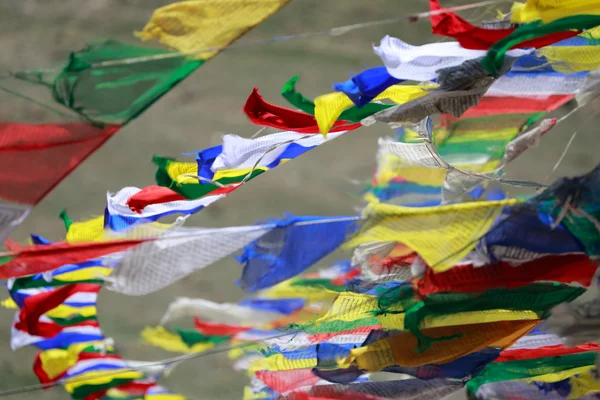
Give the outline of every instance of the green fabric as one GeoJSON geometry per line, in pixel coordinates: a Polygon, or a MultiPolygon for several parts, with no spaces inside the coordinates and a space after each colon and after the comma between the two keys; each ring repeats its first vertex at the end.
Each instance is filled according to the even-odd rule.
{"type": "Polygon", "coordinates": [[[291,286],[317,287],[322,288],[329,290],[338,292],[342,292],[346,290],[346,285],[336,285],[332,283],[330,279],[322,278],[300,278],[292,282],[291,286]]]}
{"type": "MultiPolygon", "coordinates": [[[[600,256],[600,233],[594,223],[585,217],[569,213],[568,218],[563,218],[561,222],[569,231],[574,236],[579,240],[585,249],[587,254],[591,256],[600,256]]],[[[552,215],[554,218],[558,218],[561,210],[560,206],[557,207],[553,201],[544,201],[540,203],[540,208],[542,212],[552,215]]],[[[584,204],[581,208],[588,214],[597,221],[600,221],[600,204],[584,204]]],[[[589,188],[593,190],[598,188],[589,188]]]]}
{"type": "Polygon", "coordinates": [[[43,279],[33,279],[33,277],[25,277],[23,278],[19,278],[15,280],[12,287],[10,291],[13,292],[25,289],[39,288],[46,287],[54,287],[61,286],[78,283],[95,284],[101,285],[105,283],[102,279],[98,279],[75,281],[62,281],[58,278],[55,277],[49,282],[43,279]]]}
{"type": "Polygon", "coordinates": [[[11,256],[0,256],[0,265],[7,263],[11,261],[17,257],[11,256]]]}
{"type": "MultiPolygon", "coordinates": [[[[314,102],[306,98],[300,93],[296,92],[295,85],[298,80],[298,74],[289,80],[284,86],[281,93],[286,100],[295,107],[309,114],[314,115],[315,106],[314,102]]],[[[353,122],[359,122],[365,118],[383,110],[396,106],[395,104],[391,105],[387,104],[369,103],[360,108],[353,106],[347,109],[339,116],[338,120],[347,120],[353,122]]]]}
{"type": "MultiPolygon", "coordinates": [[[[451,339],[447,338],[433,339],[422,334],[420,330],[420,324],[427,316],[434,316],[449,315],[463,312],[493,310],[497,309],[514,310],[529,310],[539,313],[541,318],[551,308],[563,302],[570,302],[585,292],[584,288],[571,287],[556,283],[538,283],[511,290],[501,289],[495,289],[480,293],[438,293],[427,296],[424,300],[406,310],[405,323],[405,330],[412,332],[419,340],[419,351],[423,352],[432,344],[437,341],[451,339]]],[[[395,303],[389,302],[388,307],[395,303]]],[[[399,297],[398,301],[405,300],[399,297]]]]}
{"type": "Polygon", "coordinates": [[[84,322],[97,320],[97,315],[87,316],[76,315],[71,318],[50,318],[53,322],[61,326],[70,326],[84,322]]]}
{"type": "Polygon", "coordinates": [[[566,355],[524,360],[519,360],[487,364],[483,370],[474,378],[469,381],[466,386],[467,390],[470,395],[474,395],[481,385],[489,383],[531,378],[546,374],[553,373],[590,365],[594,365],[598,352],[584,352],[566,355]]]}
{"type": "Polygon", "coordinates": [[[109,123],[123,125],[135,118],[161,97],[203,64],[204,60],[191,60],[180,57],[173,57],[113,65],[97,65],[101,63],[133,58],[161,56],[171,52],[163,50],[134,46],[110,39],[104,39],[89,43],[87,47],[71,54],[67,63],[51,83],[39,72],[15,74],[18,78],[50,86],[55,100],[83,116],[93,123],[100,125],[109,123]]]}
{"type": "Polygon", "coordinates": [[[59,218],[61,218],[65,226],[65,230],[68,232],[70,228],[73,223],[72,219],[69,217],[65,209],[64,209],[60,211],[59,218]]]}
{"type": "Polygon", "coordinates": [[[556,20],[549,23],[545,24],[538,20],[532,23],[524,24],[519,27],[512,33],[494,44],[489,50],[486,56],[482,59],[481,63],[488,73],[494,75],[498,74],[504,64],[504,58],[507,51],[521,43],[551,34],[573,30],[585,30],[594,28],[600,24],[600,16],[592,15],[577,15],[556,20]]]}
{"type": "Polygon", "coordinates": [[[104,384],[96,384],[84,385],[77,387],[71,395],[73,399],[78,400],[84,400],[88,396],[95,393],[101,392],[108,389],[123,385],[134,380],[129,378],[125,379],[118,378],[120,379],[113,379],[109,382],[104,384]]]}
{"type": "Polygon", "coordinates": [[[380,325],[379,319],[375,316],[358,319],[352,321],[334,320],[317,323],[309,323],[300,326],[300,329],[307,334],[323,334],[345,332],[364,327],[380,325]]]}
{"type": "Polygon", "coordinates": [[[205,335],[201,333],[194,329],[185,329],[175,328],[175,330],[182,340],[187,346],[191,347],[196,344],[201,343],[210,343],[217,344],[225,342],[231,340],[232,336],[215,336],[217,335],[209,336],[205,335]]]}
{"type": "MultiPolygon", "coordinates": [[[[155,178],[157,185],[169,188],[181,195],[191,200],[200,198],[219,188],[218,186],[206,182],[200,183],[199,180],[193,183],[187,183],[179,184],[172,180],[167,171],[169,163],[177,161],[175,159],[157,156],[154,156],[152,161],[158,168],[155,174],[155,178]]],[[[235,183],[239,183],[245,178],[247,174],[244,174],[239,176],[229,178],[219,179],[218,182],[224,185],[235,183]]],[[[256,177],[265,172],[263,169],[255,169],[247,180],[248,181],[256,177]]]]}

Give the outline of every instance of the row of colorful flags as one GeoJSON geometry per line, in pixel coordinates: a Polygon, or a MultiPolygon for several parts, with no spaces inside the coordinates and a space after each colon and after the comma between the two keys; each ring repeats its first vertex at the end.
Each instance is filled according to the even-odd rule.
{"type": "MultiPolygon", "coordinates": [[[[511,13],[477,27],[430,0],[432,32],[455,40],[416,46],[386,36],[374,50],[384,64],[333,85],[335,91],[310,100],[296,90],[297,77],[290,78],[281,91],[293,109],[267,102],[255,88],[242,109],[252,123],[282,131],[251,139],[226,134],[221,145],[196,152],[194,162],[154,156],[156,185],[108,193],[104,216],[79,223],[62,214],[67,232],[65,242],[52,243],[34,234],[28,247],[7,241],[8,251],[0,255],[0,276],[8,280],[10,298],[3,305],[18,308],[13,324],[12,348],[33,345],[39,349],[33,370],[44,385],[62,384],[74,399],[133,399],[166,400],[184,398],[155,384],[168,367],[123,360],[97,324],[96,296],[102,287],[129,295],[149,295],[235,252],[244,269],[237,284],[251,296],[238,303],[216,303],[200,298],[180,298],[170,305],[160,325],[146,328],[141,335],[148,344],[182,354],[227,349],[236,369],[247,370],[251,383],[244,392],[244,399],[440,399],[464,389],[470,398],[590,398],[600,392],[595,373],[598,343],[576,335],[586,319],[568,308],[569,325],[557,334],[555,311],[581,297],[594,281],[600,248],[599,169],[548,185],[505,178],[503,168],[534,145],[566,118],[547,118],[567,103],[583,108],[597,96],[599,10],[592,0],[531,0],[513,5],[511,13]],[[378,167],[364,192],[365,208],[360,216],[284,216],[245,226],[212,229],[185,227],[185,219],[224,197],[257,176],[349,132],[377,122],[388,123],[395,136],[379,139],[378,167]],[[313,273],[305,272],[340,247],[354,250],[353,258],[313,273]],[[535,195],[507,199],[501,185],[522,186],[538,190],[535,195]],[[178,328],[172,322],[188,317],[194,328],[178,328]],[[163,217],[178,215],[172,224],[158,223],[163,217]],[[393,379],[377,379],[380,373],[392,374],[393,379]]],[[[244,6],[225,0],[208,3],[192,0],[161,7],[138,37],[158,40],[182,54],[127,45],[110,40],[94,43],[70,56],[68,63],[53,77],[44,70],[13,75],[51,88],[55,101],[71,109],[87,122],[41,126],[6,123],[5,170],[9,184],[0,186],[0,198],[33,207],[65,176],[112,135],[223,48],[288,2],[275,0],[244,6]],[[26,161],[40,170],[40,175],[14,174],[26,161]],[[48,167],[61,151],[63,161],[48,167]]],[[[26,216],[27,208],[5,206],[0,233],[6,235],[26,216]]]]}

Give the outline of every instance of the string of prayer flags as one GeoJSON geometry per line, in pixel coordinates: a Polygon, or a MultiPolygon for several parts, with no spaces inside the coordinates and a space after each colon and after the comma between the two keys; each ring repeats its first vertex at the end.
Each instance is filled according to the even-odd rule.
{"type": "MultiPolygon", "coordinates": [[[[515,28],[497,29],[488,29],[475,26],[471,24],[454,13],[447,10],[441,7],[438,0],[429,0],[430,6],[430,11],[435,12],[444,11],[441,13],[435,13],[430,16],[432,27],[432,33],[453,38],[457,40],[464,48],[486,50],[515,32],[515,28]]],[[[580,32],[575,31],[567,32],[558,31],[545,33],[539,37],[534,36],[521,43],[511,45],[511,47],[517,47],[525,48],[532,47],[536,48],[543,47],[576,35],[580,32]]]]}
{"type": "MultiPolygon", "coordinates": [[[[316,120],[312,115],[288,109],[266,102],[258,92],[256,87],[247,100],[244,106],[244,112],[253,123],[260,125],[302,133],[319,133],[319,128],[316,120]]],[[[362,124],[356,124],[352,125],[349,121],[336,121],[332,127],[331,131],[335,132],[343,130],[348,131],[358,128],[362,124]]]]}
{"type": "Polygon", "coordinates": [[[232,134],[223,136],[223,145],[208,149],[198,153],[197,162],[193,163],[180,162],[154,156],[154,161],[158,166],[156,177],[158,185],[170,188],[188,199],[197,199],[210,193],[219,188],[214,182],[224,185],[241,184],[259,175],[268,170],[297,157],[312,149],[345,133],[346,131],[334,132],[327,139],[319,135],[308,135],[289,131],[276,133],[252,139],[243,138],[232,134]]]}
{"type": "MultiPolygon", "coordinates": [[[[162,395],[169,399],[183,400],[185,399],[155,384],[166,368],[160,367],[151,372],[136,368],[137,364],[123,359],[116,353],[111,339],[104,336],[98,324],[97,315],[97,295],[102,287],[102,278],[110,274],[110,269],[105,267],[101,259],[92,259],[76,264],[68,264],[56,269],[49,274],[45,273],[10,280],[8,285],[11,298],[18,307],[13,323],[11,345],[14,350],[30,344],[40,349],[34,361],[33,370],[42,384],[62,384],[73,399],[108,398],[151,398],[155,395],[162,395]]],[[[53,245],[39,236],[32,236],[33,241],[44,248],[53,245]]]]}

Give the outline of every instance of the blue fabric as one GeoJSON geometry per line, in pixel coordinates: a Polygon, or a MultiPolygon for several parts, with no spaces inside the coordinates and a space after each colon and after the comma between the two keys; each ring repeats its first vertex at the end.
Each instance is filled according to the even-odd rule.
{"type": "Polygon", "coordinates": [[[305,300],[301,298],[287,298],[271,299],[251,298],[240,301],[239,305],[259,310],[274,312],[286,315],[289,315],[303,307],[305,303],[305,300]]]}
{"type": "Polygon", "coordinates": [[[329,343],[321,343],[317,345],[316,354],[317,352],[317,368],[337,368],[337,361],[346,357],[350,354],[350,350],[354,349],[356,346],[353,344],[345,344],[341,345],[329,343]]]}
{"type": "Polygon", "coordinates": [[[358,217],[297,217],[290,214],[276,222],[276,228],[244,248],[241,255],[235,258],[243,265],[242,276],[237,283],[245,291],[252,292],[274,286],[303,272],[324,257],[338,248],[357,227],[358,217]]]}
{"type": "Polygon", "coordinates": [[[134,216],[126,216],[118,214],[110,214],[108,208],[105,208],[104,219],[104,227],[114,231],[123,231],[136,225],[152,223],[157,221],[160,219],[170,215],[179,214],[190,215],[198,212],[207,206],[200,205],[191,209],[186,209],[185,211],[176,209],[145,217],[140,216],[143,214],[137,214],[134,216]]]}
{"type": "Polygon", "coordinates": [[[71,345],[77,343],[83,343],[93,341],[104,340],[104,335],[88,334],[82,334],[74,332],[62,332],[52,338],[40,341],[32,344],[42,350],[47,350],[55,348],[67,348],[71,345]]]}
{"type": "MultiPolygon", "coordinates": [[[[223,148],[222,144],[217,146],[211,147],[198,152],[196,159],[198,166],[198,172],[199,176],[207,179],[212,180],[215,172],[211,171],[211,167],[218,156],[222,153],[223,148]]],[[[207,184],[207,182],[200,180],[199,181],[200,184],[207,184]]]]}
{"type": "Polygon", "coordinates": [[[583,245],[560,223],[554,230],[550,226],[552,218],[548,215],[529,208],[519,207],[517,208],[506,208],[498,222],[484,237],[479,246],[486,246],[486,252],[494,262],[499,261],[494,257],[492,246],[500,246],[521,248],[532,252],[546,254],[585,253],[583,245]]]}
{"type": "Polygon", "coordinates": [[[354,76],[348,81],[334,84],[333,87],[336,91],[344,92],[359,109],[371,101],[390,86],[403,82],[402,80],[392,77],[384,66],[380,66],[366,70],[354,76]]]}

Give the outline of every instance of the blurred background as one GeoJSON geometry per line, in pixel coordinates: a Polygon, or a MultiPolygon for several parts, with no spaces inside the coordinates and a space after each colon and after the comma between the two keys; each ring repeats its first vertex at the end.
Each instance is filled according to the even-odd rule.
{"type": "MultiPolygon", "coordinates": [[[[247,121],[240,109],[255,85],[269,102],[287,105],[279,93],[282,86],[293,75],[300,73],[298,89],[309,98],[332,91],[331,83],[343,81],[364,69],[381,65],[371,46],[388,33],[412,44],[424,44],[442,39],[431,35],[428,21],[375,26],[336,37],[320,37],[281,42],[258,47],[238,48],[223,52],[205,65],[121,131],[58,186],[32,213],[28,219],[13,235],[13,239],[23,241],[31,231],[57,241],[64,237],[64,227],[57,214],[65,207],[74,220],[83,220],[103,214],[107,191],[115,192],[125,186],[142,187],[154,183],[154,165],[150,162],[153,154],[183,158],[180,153],[191,152],[219,144],[223,134],[230,133],[250,137],[259,129],[247,121]]],[[[374,169],[378,137],[392,134],[387,126],[379,124],[349,133],[263,175],[230,196],[189,219],[188,226],[217,227],[248,224],[269,216],[281,216],[285,211],[301,215],[351,215],[361,206],[359,194],[361,186],[351,180],[367,181],[374,169]]],[[[99,38],[113,38],[139,45],[132,32],[142,28],[155,9],[173,2],[166,0],[0,0],[0,77],[8,71],[58,67],[67,59],[69,52],[83,47],[87,41],[99,38]]],[[[101,326],[106,335],[114,338],[119,352],[127,359],[153,361],[174,355],[141,343],[139,333],[145,325],[156,325],[167,306],[176,296],[199,297],[221,302],[236,302],[244,293],[234,284],[242,269],[231,259],[227,259],[193,275],[162,291],[143,297],[128,297],[104,290],[100,295],[99,310],[101,326]]],[[[428,0],[293,0],[290,4],[241,39],[238,43],[254,41],[284,35],[326,30],[333,27],[399,16],[428,10],[428,0]]],[[[594,105],[580,111],[545,137],[539,147],[528,152],[506,170],[509,178],[552,182],[560,176],[580,174],[589,171],[597,161],[597,139],[593,139],[600,119],[594,113],[594,105]],[[578,133],[571,148],[555,173],[550,172],[576,129],[578,133]]],[[[226,354],[217,354],[192,360],[179,366],[162,384],[193,399],[240,399],[248,379],[245,373],[233,371],[226,354]]],[[[0,390],[38,383],[31,369],[35,350],[29,347],[13,353],[10,349],[10,328],[14,310],[0,309],[0,390]]],[[[0,117],[2,121],[31,122],[56,122],[56,117],[39,106],[0,91],[0,117]]],[[[52,104],[47,91],[5,78],[0,80],[1,86],[52,104]]],[[[68,394],[59,387],[45,391],[14,395],[14,399],[68,399],[68,394]]],[[[460,13],[472,21],[495,18],[497,7],[485,7],[460,13]]],[[[449,7],[470,2],[443,0],[442,5],[449,7]]],[[[340,252],[327,260],[350,256],[340,252]]],[[[508,3],[500,6],[507,12],[508,3]]]]}

